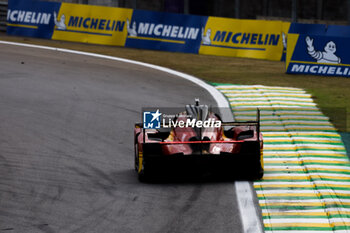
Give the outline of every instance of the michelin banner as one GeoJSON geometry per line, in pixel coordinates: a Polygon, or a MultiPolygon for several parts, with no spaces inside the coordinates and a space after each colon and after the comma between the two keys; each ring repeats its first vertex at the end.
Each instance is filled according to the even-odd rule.
{"type": "Polygon", "coordinates": [[[338,76],[350,77],[350,56],[348,52],[350,49],[350,32],[349,27],[343,26],[328,26],[328,28],[324,25],[310,25],[296,24],[291,26],[290,32],[288,35],[288,43],[286,65],[287,73],[311,74],[315,75],[338,76]]]}
{"type": "Polygon", "coordinates": [[[28,36],[60,40],[99,44],[124,46],[127,34],[127,20],[132,18],[132,9],[115,8],[75,4],[21,0],[10,0],[8,5],[7,26],[7,34],[12,35],[28,36]]]}
{"type": "Polygon", "coordinates": [[[127,23],[127,28],[128,34],[125,46],[127,47],[147,49],[153,49],[178,52],[198,53],[202,37],[201,31],[205,26],[208,17],[176,14],[156,12],[136,10],[134,10],[132,20],[127,23]]]}
{"type": "Polygon", "coordinates": [[[57,40],[63,40],[97,44],[112,45],[124,46],[127,33],[127,22],[132,16],[132,9],[114,8],[110,7],[94,6],[74,4],[62,3],[59,13],[54,18],[56,24],[52,39],[57,40]]]}
{"type": "Polygon", "coordinates": [[[201,47],[199,51],[200,54],[219,55],[226,56],[255,58],[273,60],[279,60],[283,59],[283,52],[286,48],[285,37],[288,31],[289,23],[284,23],[280,21],[248,20],[231,19],[215,17],[209,17],[206,27],[202,31],[202,40],[201,47]]]}
{"type": "Polygon", "coordinates": [[[27,1],[10,0],[8,3],[7,24],[7,34],[11,35],[15,35],[33,37],[37,37],[51,39],[55,25],[54,20],[54,14],[60,10],[61,3],[51,2],[27,1]]]}
{"type": "Polygon", "coordinates": [[[289,24],[280,21],[242,20],[213,17],[177,14],[98,6],[25,0],[9,0],[7,20],[8,24],[7,33],[13,35],[28,36],[87,43],[123,46],[132,48],[151,49],[178,52],[196,53],[213,55],[254,58],[273,60],[280,60],[284,58],[286,44],[284,35],[288,32],[289,24]]]}

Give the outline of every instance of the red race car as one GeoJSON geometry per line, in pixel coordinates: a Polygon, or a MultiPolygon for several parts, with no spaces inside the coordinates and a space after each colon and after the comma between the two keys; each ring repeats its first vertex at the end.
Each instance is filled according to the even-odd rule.
{"type": "MultiPolygon", "coordinates": [[[[237,122],[223,122],[219,115],[209,110],[208,105],[200,105],[197,99],[195,105],[186,105],[185,111],[179,113],[172,119],[164,120],[159,124],[158,128],[147,128],[147,125],[140,123],[135,124],[134,134],[135,158],[135,169],[141,182],[152,178],[156,178],[163,174],[184,175],[203,173],[212,173],[226,176],[230,178],[250,180],[260,179],[263,175],[263,160],[262,156],[263,142],[263,138],[260,132],[260,113],[257,109],[257,117],[256,121],[237,122]]],[[[161,115],[158,111],[154,114],[153,120],[161,115]]]]}

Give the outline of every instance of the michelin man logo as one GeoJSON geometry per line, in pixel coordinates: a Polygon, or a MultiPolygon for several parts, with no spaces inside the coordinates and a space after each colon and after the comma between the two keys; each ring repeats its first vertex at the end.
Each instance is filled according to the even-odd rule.
{"type": "Polygon", "coordinates": [[[66,15],[62,14],[60,19],[58,22],[57,18],[57,14],[58,13],[54,12],[54,22],[58,30],[66,30],[65,20],[65,16],[66,15]]]}
{"type": "Polygon", "coordinates": [[[288,49],[287,48],[287,37],[283,31],[282,34],[282,42],[284,50],[288,49]]]}
{"type": "Polygon", "coordinates": [[[211,30],[212,29],[208,28],[205,35],[204,32],[204,28],[202,28],[202,44],[206,45],[210,45],[211,44],[211,40],[210,38],[211,34],[211,30]]]}
{"type": "Polygon", "coordinates": [[[311,39],[308,35],[305,40],[308,47],[307,46],[308,53],[312,58],[316,59],[318,63],[330,63],[339,64],[341,63],[341,59],[337,56],[335,55],[336,49],[336,45],[333,41],[329,41],[324,48],[324,50],[323,52],[319,51],[315,51],[313,44],[313,39],[311,39]]]}
{"type": "Polygon", "coordinates": [[[136,24],[135,20],[133,23],[131,28],[130,26],[130,23],[128,17],[127,20],[127,29],[128,35],[133,37],[137,37],[136,24]]]}

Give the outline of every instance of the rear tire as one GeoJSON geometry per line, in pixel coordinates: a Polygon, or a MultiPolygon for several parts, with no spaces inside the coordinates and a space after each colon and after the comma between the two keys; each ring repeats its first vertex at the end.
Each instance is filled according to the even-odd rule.
{"type": "Polygon", "coordinates": [[[265,170],[261,169],[258,174],[257,177],[258,180],[262,179],[264,174],[264,171],[265,170]]]}
{"type": "Polygon", "coordinates": [[[139,165],[139,161],[138,154],[139,153],[138,148],[138,143],[135,143],[134,150],[135,151],[134,158],[134,167],[136,172],[138,172],[139,165]]]}
{"type": "Polygon", "coordinates": [[[147,175],[146,177],[145,169],[145,165],[144,158],[142,160],[142,168],[140,172],[138,172],[138,180],[141,182],[146,182],[148,179],[147,175]]]}
{"type": "Polygon", "coordinates": [[[139,158],[139,147],[137,142],[135,145],[135,170],[138,174],[138,179],[140,182],[144,182],[148,179],[147,178],[145,174],[145,159],[143,156],[142,160],[142,164],[139,163],[140,159],[139,158]],[[140,167],[141,165],[141,170],[139,169],[140,167]]]}

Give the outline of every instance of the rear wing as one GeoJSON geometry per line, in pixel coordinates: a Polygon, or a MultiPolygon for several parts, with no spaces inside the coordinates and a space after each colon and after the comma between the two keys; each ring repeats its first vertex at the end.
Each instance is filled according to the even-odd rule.
{"type": "MultiPolygon", "coordinates": [[[[257,109],[256,116],[256,120],[254,121],[243,121],[225,122],[221,122],[221,127],[226,126],[256,126],[257,135],[257,139],[260,144],[260,109],[257,109]]],[[[141,128],[143,132],[143,143],[145,143],[145,135],[147,128],[146,130],[143,126],[143,123],[135,123],[135,128],[141,128]]],[[[177,142],[180,144],[199,143],[203,142],[204,143],[209,143],[206,141],[197,141],[193,142],[177,142]]],[[[161,121],[160,123],[160,127],[164,126],[163,125],[161,121]]],[[[236,141],[239,142],[241,141],[236,141]]],[[[219,142],[222,143],[224,142],[219,142]]]]}

